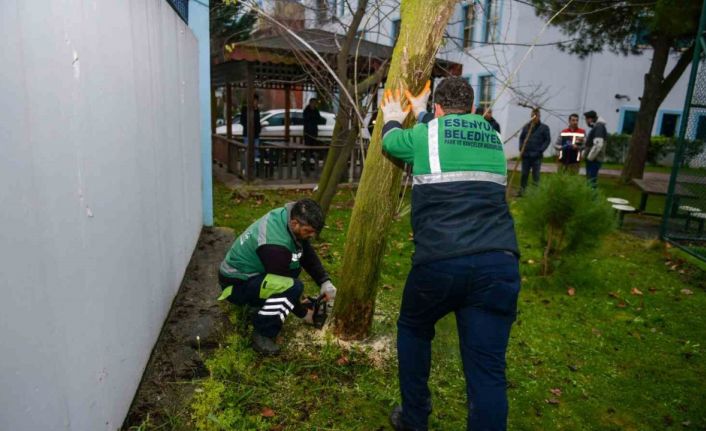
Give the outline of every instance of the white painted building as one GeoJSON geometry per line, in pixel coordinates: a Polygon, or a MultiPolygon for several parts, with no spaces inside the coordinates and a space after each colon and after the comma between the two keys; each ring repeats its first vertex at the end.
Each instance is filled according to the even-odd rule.
{"type": "MultiPolygon", "coordinates": [[[[447,36],[439,55],[463,65],[463,76],[474,86],[477,106],[493,103],[494,118],[501,124],[504,139],[508,139],[529,119],[530,109],[521,105],[540,105],[542,109],[542,121],[549,125],[553,140],[566,125],[570,113],[579,113],[583,128],[583,112],[594,110],[605,119],[609,132],[631,133],[643,86],[643,77],[649,68],[652,53],[649,49],[639,56],[625,56],[604,52],[583,58],[560,51],[555,42],[569,39],[556,27],[549,26],[544,30],[544,21],[535,15],[534,8],[523,2],[512,0],[467,0],[460,3],[448,25],[447,36]]],[[[400,26],[399,2],[394,0],[370,0],[371,10],[363,21],[365,28],[360,30],[367,40],[389,45],[393,43],[400,26]]],[[[350,8],[355,7],[356,0],[303,0],[306,9],[306,26],[341,31],[336,21],[350,22],[350,8]],[[327,5],[326,13],[319,12],[327,5]]],[[[688,68],[659,109],[653,130],[653,135],[671,135],[678,131],[689,74],[688,68]]],[[[510,157],[518,152],[518,139],[512,138],[506,147],[510,157]]],[[[706,135],[706,115],[700,122],[699,136],[706,135]]],[[[672,55],[667,70],[671,69],[677,57],[672,55]]],[[[265,0],[265,6],[274,2],[265,0]]]]}
{"type": "MultiPolygon", "coordinates": [[[[207,110],[204,123],[200,123],[198,38],[165,0],[102,0],[98,1],[0,0],[0,26],[5,34],[0,43],[3,60],[0,75],[0,314],[0,431],[114,431],[121,427],[154,344],[183,277],[202,226],[202,173],[200,125],[209,128],[207,110]]],[[[206,67],[208,63],[208,9],[194,13],[206,35],[206,67]]],[[[205,103],[209,104],[207,84],[205,103]]]]}

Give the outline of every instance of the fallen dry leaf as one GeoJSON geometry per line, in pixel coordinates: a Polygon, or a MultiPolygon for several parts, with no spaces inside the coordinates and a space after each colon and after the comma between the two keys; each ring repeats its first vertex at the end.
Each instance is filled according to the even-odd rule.
{"type": "Polygon", "coordinates": [[[609,292],[608,295],[613,298],[619,298],[617,294],[618,293],[613,292],[609,292]]]}
{"type": "Polygon", "coordinates": [[[265,417],[271,418],[275,416],[275,412],[270,408],[268,407],[264,407],[261,412],[261,414],[264,418],[265,417]]]}
{"type": "Polygon", "coordinates": [[[693,295],[693,291],[691,289],[685,288],[683,290],[682,288],[680,292],[685,295],[693,295]]]}
{"type": "Polygon", "coordinates": [[[550,389],[550,392],[557,397],[561,396],[562,394],[562,392],[560,388],[554,388],[550,389]]]}
{"type": "Polygon", "coordinates": [[[536,262],[532,259],[528,259],[527,262],[527,264],[533,265],[536,262]]]}
{"type": "Polygon", "coordinates": [[[623,301],[621,301],[615,305],[619,308],[626,308],[627,306],[627,304],[623,301]]]}
{"type": "Polygon", "coordinates": [[[546,399],[545,402],[552,405],[557,405],[561,402],[557,399],[555,398],[548,398],[550,399],[546,399]]]}
{"type": "Polygon", "coordinates": [[[344,355],[345,356],[341,356],[336,362],[338,365],[342,366],[349,365],[350,363],[350,361],[348,357],[344,355]]]}
{"type": "Polygon", "coordinates": [[[639,296],[643,295],[642,291],[634,287],[631,290],[631,294],[634,295],[639,295],[639,296]]]}
{"type": "Polygon", "coordinates": [[[576,289],[572,287],[567,290],[567,294],[570,296],[575,296],[576,293],[576,289]]]}

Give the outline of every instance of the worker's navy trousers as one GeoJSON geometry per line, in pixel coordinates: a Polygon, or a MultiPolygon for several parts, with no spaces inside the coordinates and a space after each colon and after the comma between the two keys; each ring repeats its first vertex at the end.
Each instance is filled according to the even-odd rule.
{"type": "Polygon", "coordinates": [[[280,293],[263,298],[261,294],[261,287],[266,274],[257,275],[247,280],[225,277],[219,273],[219,282],[222,289],[233,285],[232,293],[228,298],[229,302],[238,305],[248,305],[259,309],[252,319],[254,330],[264,336],[273,338],[279,333],[288,314],[296,309],[295,305],[300,302],[303,289],[303,284],[299,279],[295,279],[292,287],[280,293]]]}
{"type": "Polygon", "coordinates": [[[402,398],[402,420],[409,430],[426,430],[431,409],[431,395],[427,384],[431,365],[431,342],[435,333],[435,323],[449,313],[455,312],[467,390],[468,412],[468,430],[506,430],[508,407],[506,395],[505,357],[511,326],[515,319],[520,282],[518,258],[511,252],[496,251],[453,258],[413,266],[405,284],[398,326],[398,340],[399,379],[402,398]]]}

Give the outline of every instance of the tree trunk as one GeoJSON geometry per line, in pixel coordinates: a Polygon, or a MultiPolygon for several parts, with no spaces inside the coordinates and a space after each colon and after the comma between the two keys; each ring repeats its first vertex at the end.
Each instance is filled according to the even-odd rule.
{"type": "Polygon", "coordinates": [[[621,181],[628,183],[631,179],[643,177],[654,121],[659,107],[690,63],[693,52],[693,46],[687,50],[683,51],[677,63],[665,79],[664,74],[669,57],[670,43],[665,36],[658,36],[653,45],[654,50],[649,72],[645,75],[643,91],[634,129],[629,142],[629,152],[621,176],[621,181]]]}
{"type": "MultiPolygon", "coordinates": [[[[382,112],[379,111],[368,152],[347,235],[339,292],[334,313],[334,333],[343,339],[362,339],[368,335],[372,321],[381,265],[386,243],[386,234],[399,198],[401,170],[383,156],[381,149],[382,112]]],[[[413,92],[419,92],[430,76],[436,53],[440,44],[449,19],[458,0],[402,0],[400,8],[401,18],[401,31],[394,50],[385,88],[395,89],[403,84],[413,92]]]]}
{"type": "Polygon", "coordinates": [[[335,193],[342,171],[336,169],[341,159],[347,161],[350,154],[350,149],[355,142],[355,138],[357,134],[357,128],[353,128],[349,127],[352,108],[347,99],[341,98],[341,103],[334,127],[331,143],[314,198],[321,206],[325,214],[327,213],[332,199],[335,193]]]}

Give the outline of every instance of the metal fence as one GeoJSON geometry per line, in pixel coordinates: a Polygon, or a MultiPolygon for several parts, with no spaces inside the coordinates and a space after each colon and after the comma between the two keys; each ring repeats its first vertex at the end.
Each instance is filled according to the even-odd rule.
{"type": "Polygon", "coordinates": [[[703,144],[706,134],[706,0],[702,11],[699,30],[695,48],[694,56],[679,133],[678,145],[668,190],[661,233],[664,239],[702,260],[706,260],[706,168],[706,154],[703,150],[703,144]]]}
{"type": "Polygon", "coordinates": [[[188,4],[189,0],[166,0],[186,24],[188,24],[188,4]]]}

